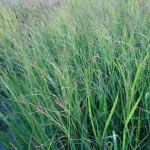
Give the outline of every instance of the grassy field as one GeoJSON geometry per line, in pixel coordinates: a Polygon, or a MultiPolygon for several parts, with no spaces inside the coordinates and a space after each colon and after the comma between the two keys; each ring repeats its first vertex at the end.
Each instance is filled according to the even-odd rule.
{"type": "Polygon", "coordinates": [[[73,150],[129,150],[133,149],[142,150],[150,150],[150,3],[146,0],[66,0],[63,2],[52,5],[41,5],[29,7],[24,7],[20,4],[12,10],[7,4],[0,4],[0,104],[0,119],[6,123],[14,138],[8,136],[4,131],[0,131],[0,143],[2,143],[11,150],[73,150]]]}

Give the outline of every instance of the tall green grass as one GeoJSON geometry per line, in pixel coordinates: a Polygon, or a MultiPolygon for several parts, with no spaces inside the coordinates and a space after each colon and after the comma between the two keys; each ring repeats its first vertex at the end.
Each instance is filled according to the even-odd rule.
{"type": "Polygon", "coordinates": [[[132,1],[110,0],[67,0],[57,6],[41,6],[24,8],[20,5],[14,9],[2,4],[0,6],[0,83],[1,93],[0,97],[1,101],[0,118],[7,124],[13,136],[11,138],[4,132],[0,131],[0,142],[10,149],[27,150],[39,149],[44,150],[100,150],[107,149],[122,150],[136,149],[143,150],[150,149],[150,77],[150,53],[150,5],[148,0],[144,1],[130,0],[132,1]]]}

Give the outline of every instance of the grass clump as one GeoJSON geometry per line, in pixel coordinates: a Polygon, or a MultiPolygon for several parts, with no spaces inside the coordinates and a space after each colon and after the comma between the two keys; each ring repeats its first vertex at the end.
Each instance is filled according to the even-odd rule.
{"type": "Polygon", "coordinates": [[[29,7],[25,8],[20,5],[14,9],[10,9],[7,5],[0,4],[0,80],[2,108],[0,110],[0,118],[7,124],[14,138],[9,138],[5,133],[0,131],[0,139],[2,143],[10,149],[19,149],[63,150],[70,149],[74,150],[97,149],[121,149],[125,150],[132,149],[150,149],[150,104],[149,100],[150,80],[149,76],[150,26],[150,11],[148,1],[127,1],[77,0],[66,0],[55,7],[45,6],[29,7]]]}

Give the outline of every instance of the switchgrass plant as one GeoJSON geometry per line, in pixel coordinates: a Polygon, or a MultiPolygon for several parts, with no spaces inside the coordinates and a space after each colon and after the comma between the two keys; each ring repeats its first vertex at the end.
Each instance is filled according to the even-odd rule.
{"type": "Polygon", "coordinates": [[[149,68],[150,58],[150,4],[148,0],[142,1],[133,0],[129,1],[113,0],[67,0],[58,5],[50,6],[51,5],[43,6],[29,7],[25,8],[20,5],[14,9],[2,4],[0,6],[0,72],[1,102],[0,117],[8,126],[13,137],[9,137],[5,132],[0,131],[0,139],[3,144],[10,149],[27,150],[39,149],[43,150],[101,150],[105,149],[124,150],[134,149],[143,150],[150,149],[150,96],[149,92],[150,88],[150,72],[149,68]]]}

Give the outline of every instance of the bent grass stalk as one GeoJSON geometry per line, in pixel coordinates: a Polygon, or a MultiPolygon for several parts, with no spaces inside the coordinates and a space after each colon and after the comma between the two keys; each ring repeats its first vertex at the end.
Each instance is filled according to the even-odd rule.
{"type": "Polygon", "coordinates": [[[116,107],[118,100],[118,94],[111,110],[108,118],[106,122],[106,124],[104,128],[104,130],[102,136],[102,142],[104,140],[105,134],[108,127],[111,119],[116,107]]]}

